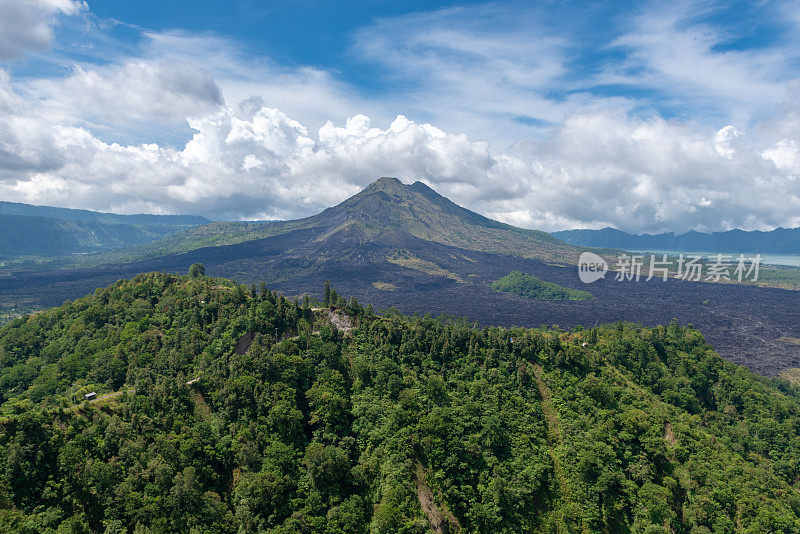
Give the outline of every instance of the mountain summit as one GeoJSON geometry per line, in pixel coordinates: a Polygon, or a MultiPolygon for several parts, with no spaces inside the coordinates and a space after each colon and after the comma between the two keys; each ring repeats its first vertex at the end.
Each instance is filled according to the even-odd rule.
{"type": "Polygon", "coordinates": [[[199,227],[154,244],[162,253],[182,251],[204,246],[234,244],[302,229],[311,230],[317,242],[347,232],[351,239],[358,237],[366,242],[386,232],[407,234],[422,240],[476,251],[500,253],[558,263],[574,263],[578,249],[544,232],[519,228],[491,219],[462,207],[418,181],[408,185],[395,178],[383,177],[370,184],[360,192],[341,203],[313,216],[295,220],[266,223],[215,223],[199,227]]]}
{"type": "Polygon", "coordinates": [[[308,227],[320,226],[325,227],[336,225],[360,227],[368,237],[387,229],[406,233],[423,240],[476,251],[502,253],[559,262],[571,263],[576,255],[575,248],[544,232],[519,228],[496,221],[459,206],[420,181],[407,185],[395,178],[383,177],[369,185],[362,191],[338,205],[306,220],[308,227]]]}
{"type": "Polygon", "coordinates": [[[446,234],[446,227],[453,226],[475,225],[490,228],[512,228],[504,224],[485,217],[459,206],[418,180],[410,185],[406,185],[396,178],[383,177],[369,185],[364,190],[336,206],[324,211],[321,216],[334,213],[352,220],[365,220],[387,225],[417,228],[417,232],[427,235],[446,234]]]}
{"type": "Polygon", "coordinates": [[[402,234],[426,241],[475,251],[505,254],[563,264],[574,264],[578,255],[578,249],[544,232],[519,228],[488,218],[456,204],[420,181],[407,185],[396,178],[382,177],[348,199],[313,216],[295,220],[263,223],[249,222],[222,222],[205,225],[173,235],[137,250],[127,250],[124,257],[113,258],[114,261],[156,257],[205,247],[237,244],[280,235],[299,230],[308,230],[303,242],[295,243],[300,246],[312,241],[316,243],[330,239],[366,243],[381,236],[402,234]]]}

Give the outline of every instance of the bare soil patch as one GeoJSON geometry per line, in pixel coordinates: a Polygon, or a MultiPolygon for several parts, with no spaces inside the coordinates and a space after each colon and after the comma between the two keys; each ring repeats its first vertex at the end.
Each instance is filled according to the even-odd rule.
{"type": "Polygon", "coordinates": [[[416,468],[414,475],[416,487],[416,491],[420,505],[428,520],[433,531],[438,534],[445,534],[461,532],[462,528],[456,517],[448,510],[446,506],[437,504],[435,497],[432,490],[425,481],[427,470],[418,462],[416,468]]]}

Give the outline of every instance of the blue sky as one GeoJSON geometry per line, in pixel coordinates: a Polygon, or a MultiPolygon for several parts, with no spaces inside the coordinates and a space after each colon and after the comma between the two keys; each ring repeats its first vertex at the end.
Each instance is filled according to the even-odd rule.
{"type": "Polygon", "coordinates": [[[800,225],[797,183],[800,8],[797,2],[349,2],[127,2],[60,0],[0,0],[0,92],[9,114],[0,132],[6,151],[0,150],[0,194],[11,200],[121,211],[194,212],[221,219],[281,218],[305,215],[341,200],[381,174],[393,174],[408,182],[419,178],[472,209],[520,226],[553,229],[610,225],[633,231],[751,228],[800,225]]]}
{"type": "MultiPolygon", "coordinates": [[[[634,113],[710,123],[738,118],[753,122],[772,112],[773,102],[759,102],[756,95],[746,108],[716,94],[706,94],[688,72],[681,88],[663,83],[641,50],[649,43],[637,42],[642,26],[652,25],[652,19],[676,19],[672,27],[662,28],[661,40],[689,35],[700,39],[707,55],[770,53],[797,44],[796,21],[785,16],[792,7],[760,2],[678,3],[670,10],[657,3],[601,2],[353,2],[343,3],[304,1],[274,2],[117,2],[91,2],[81,18],[62,19],[55,29],[56,50],[17,62],[8,69],[21,75],[63,75],[70,62],[92,64],[114,63],[120,56],[141,54],[150,44],[147,34],[161,34],[224,41],[242,64],[267,62],[282,69],[317,69],[365,100],[385,99],[395,108],[388,111],[424,121],[439,119],[437,109],[408,95],[451,73],[416,69],[414,62],[435,55],[443,64],[460,67],[465,77],[492,59],[472,56],[473,51],[453,42],[438,42],[422,38],[428,29],[498,46],[502,55],[498,60],[518,60],[521,71],[530,66],[529,74],[543,79],[515,85],[513,80],[496,79],[492,81],[499,89],[516,87],[531,92],[529,113],[521,105],[502,110],[502,117],[514,126],[512,138],[498,134],[508,126],[485,132],[465,121],[453,124],[472,135],[501,143],[514,142],[519,135],[540,136],[564,114],[579,108],[567,102],[617,99],[634,113]],[[531,51],[559,64],[543,65],[525,54],[531,51]],[[514,46],[519,45],[519,57],[515,58],[514,46]]],[[[765,79],[778,85],[790,78],[779,69],[797,69],[798,55],[784,58],[765,79]]],[[[467,110],[476,104],[465,98],[454,102],[467,110]]],[[[516,73],[501,71],[508,78],[516,73]]]]}

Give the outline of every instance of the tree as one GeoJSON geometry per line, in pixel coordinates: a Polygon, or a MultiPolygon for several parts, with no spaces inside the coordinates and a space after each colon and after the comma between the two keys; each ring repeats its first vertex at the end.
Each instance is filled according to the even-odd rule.
{"type": "Polygon", "coordinates": [[[260,293],[259,295],[261,300],[267,300],[268,295],[268,291],[266,283],[262,281],[260,284],[260,293]]]}
{"type": "Polygon", "coordinates": [[[190,278],[199,278],[205,276],[205,266],[201,263],[195,263],[190,266],[189,273],[190,278]]]}
{"type": "Polygon", "coordinates": [[[331,291],[330,282],[326,281],[324,285],[324,304],[326,307],[330,305],[331,297],[331,291]]]}
{"type": "Polygon", "coordinates": [[[348,305],[348,311],[354,315],[361,315],[363,311],[363,308],[357,300],[356,297],[352,296],[348,305]]]}

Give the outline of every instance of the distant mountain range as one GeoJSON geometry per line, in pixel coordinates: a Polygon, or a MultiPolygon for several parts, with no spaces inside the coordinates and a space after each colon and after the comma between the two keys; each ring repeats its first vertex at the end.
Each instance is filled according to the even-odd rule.
{"type": "Polygon", "coordinates": [[[670,233],[654,234],[632,234],[612,228],[606,228],[599,230],[578,229],[554,232],[553,235],[566,242],[578,246],[612,248],[631,250],[663,250],[686,251],[768,253],[800,253],[800,228],[780,228],[770,231],[744,231],[738,229],[724,232],[704,233],[693,231],[681,234],[670,233]]]}
{"type": "Polygon", "coordinates": [[[33,205],[22,203],[0,201],[0,214],[7,215],[31,216],[76,221],[92,221],[110,224],[144,225],[151,226],[160,225],[181,226],[185,227],[206,224],[210,222],[206,217],[192,215],[163,215],[141,214],[124,215],[113,213],[86,210],[33,205]]]}
{"type": "Polygon", "coordinates": [[[114,248],[148,243],[197,225],[210,223],[205,217],[181,215],[126,215],[6,202],[0,202],[0,260],[24,256],[47,257],[65,254],[85,253],[114,248]]]}

